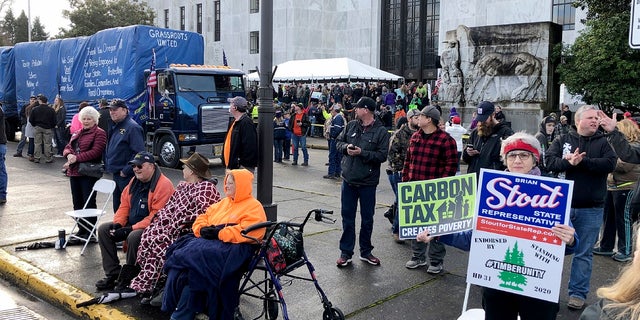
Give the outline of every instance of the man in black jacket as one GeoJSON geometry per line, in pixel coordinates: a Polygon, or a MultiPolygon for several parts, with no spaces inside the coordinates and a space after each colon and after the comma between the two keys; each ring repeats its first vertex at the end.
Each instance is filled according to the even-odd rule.
{"type": "Polygon", "coordinates": [[[37,98],[39,105],[33,108],[29,117],[29,121],[34,128],[35,140],[34,162],[39,164],[42,154],[42,146],[44,146],[45,163],[49,163],[53,162],[52,155],[52,131],[56,124],[56,115],[54,109],[47,104],[47,98],[43,95],[38,95],[37,98]]]}
{"type": "Polygon", "coordinates": [[[546,153],[546,164],[549,170],[557,173],[560,179],[574,180],[574,186],[571,205],[570,217],[576,233],[581,238],[575,249],[575,254],[572,261],[568,292],[569,296],[567,306],[572,309],[582,309],[589,292],[592,267],[592,249],[599,236],[600,227],[603,222],[604,203],[607,190],[606,182],[608,173],[612,172],[616,166],[617,156],[605,137],[598,129],[600,122],[597,106],[584,105],[575,112],[575,121],[576,129],[571,128],[567,134],[562,135],[554,140],[546,153]]]}
{"type": "Polygon", "coordinates": [[[504,164],[500,157],[501,140],[513,134],[513,131],[506,123],[498,121],[495,116],[496,109],[493,103],[487,101],[483,101],[478,105],[477,112],[478,127],[474,128],[470,135],[469,145],[463,151],[462,157],[464,162],[468,164],[468,169],[467,173],[474,173],[479,174],[481,168],[500,170],[504,170],[504,164]]]}
{"type": "Polygon", "coordinates": [[[247,113],[247,100],[242,97],[238,96],[233,98],[229,98],[230,106],[229,110],[234,119],[228,132],[225,140],[223,152],[223,160],[227,169],[235,169],[244,168],[253,172],[257,165],[258,155],[257,157],[258,145],[257,132],[252,120],[247,113]]]}
{"type": "Polygon", "coordinates": [[[356,237],[355,228],[356,211],[359,201],[360,205],[361,226],[359,236],[360,261],[361,260],[373,265],[380,265],[380,260],[371,253],[374,247],[371,242],[371,237],[373,228],[376,190],[380,176],[380,165],[387,160],[389,141],[389,133],[379,119],[375,117],[376,104],[374,100],[367,97],[362,97],[355,106],[356,120],[350,121],[337,138],[337,150],[345,155],[342,160],[342,172],[343,182],[341,190],[341,211],[343,231],[340,241],[340,248],[341,254],[336,263],[338,267],[345,267],[351,264],[351,258],[354,250],[356,237]]]}

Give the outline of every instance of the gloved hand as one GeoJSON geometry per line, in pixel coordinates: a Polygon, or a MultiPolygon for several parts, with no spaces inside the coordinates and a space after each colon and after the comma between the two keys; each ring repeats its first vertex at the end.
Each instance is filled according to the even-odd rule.
{"type": "Polygon", "coordinates": [[[126,240],[128,236],[132,231],[132,227],[130,226],[126,226],[128,227],[122,227],[118,229],[115,230],[112,234],[112,239],[117,242],[126,240]]]}
{"type": "Polygon", "coordinates": [[[200,229],[200,234],[201,238],[212,240],[214,240],[218,239],[218,235],[220,231],[223,228],[219,228],[212,226],[207,226],[209,227],[204,227],[200,229]]]}

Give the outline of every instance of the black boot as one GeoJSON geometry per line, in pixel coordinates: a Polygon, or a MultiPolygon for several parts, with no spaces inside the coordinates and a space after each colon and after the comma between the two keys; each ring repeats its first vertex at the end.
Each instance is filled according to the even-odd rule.
{"type": "Polygon", "coordinates": [[[394,202],[388,210],[384,213],[384,217],[386,217],[393,226],[395,218],[396,210],[396,203],[394,202]]]}
{"type": "Polygon", "coordinates": [[[122,266],[120,273],[116,282],[116,291],[122,291],[128,288],[132,280],[137,276],[140,271],[140,267],[137,265],[132,265],[126,264],[122,266]]]}

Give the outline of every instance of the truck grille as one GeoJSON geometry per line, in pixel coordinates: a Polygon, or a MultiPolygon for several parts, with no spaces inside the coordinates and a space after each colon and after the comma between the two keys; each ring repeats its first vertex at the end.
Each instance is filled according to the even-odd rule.
{"type": "Polygon", "coordinates": [[[202,132],[206,135],[218,133],[226,133],[229,126],[230,120],[230,115],[228,109],[220,106],[205,105],[201,107],[201,114],[202,132]]]}

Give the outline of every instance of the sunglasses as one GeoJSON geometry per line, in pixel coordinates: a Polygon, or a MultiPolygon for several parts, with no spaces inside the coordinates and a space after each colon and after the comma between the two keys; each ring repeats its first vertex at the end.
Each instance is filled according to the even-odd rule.
{"type": "Polygon", "coordinates": [[[133,168],[142,169],[143,165],[142,164],[138,165],[136,164],[132,164],[131,167],[133,168]]]}

